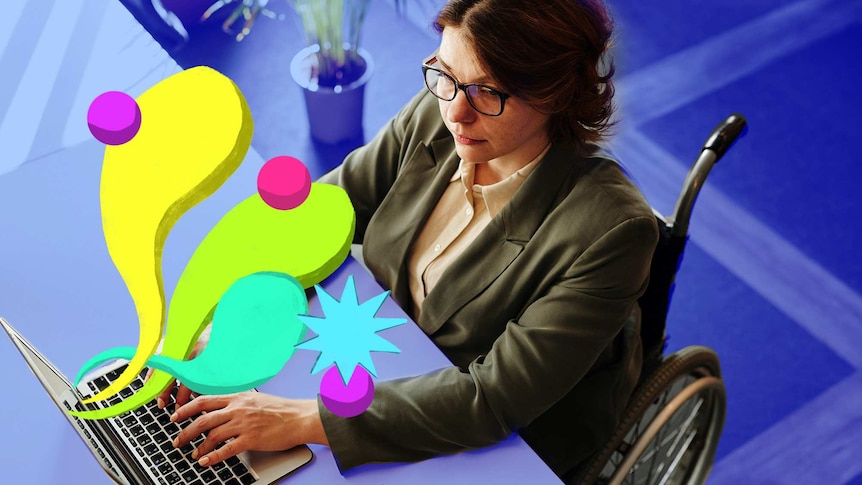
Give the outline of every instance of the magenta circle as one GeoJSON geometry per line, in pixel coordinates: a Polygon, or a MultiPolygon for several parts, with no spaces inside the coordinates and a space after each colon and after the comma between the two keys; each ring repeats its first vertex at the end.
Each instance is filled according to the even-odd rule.
{"type": "Polygon", "coordinates": [[[338,370],[337,366],[333,366],[326,372],[321,381],[320,389],[321,399],[323,403],[330,412],[341,417],[354,417],[365,411],[371,404],[374,394],[374,386],[371,376],[364,367],[356,365],[347,385],[345,386],[338,370]]]}
{"type": "Polygon", "coordinates": [[[141,110],[135,99],[125,93],[118,91],[109,91],[99,95],[90,104],[87,115],[87,122],[90,130],[94,137],[101,142],[108,145],[120,145],[126,143],[135,137],[141,127],[141,110]]]}
{"type": "Polygon", "coordinates": [[[274,208],[281,210],[289,210],[297,207],[305,201],[310,193],[312,183],[310,174],[306,166],[296,158],[288,156],[278,156],[267,161],[260,169],[257,180],[258,192],[265,203],[274,208]]]}

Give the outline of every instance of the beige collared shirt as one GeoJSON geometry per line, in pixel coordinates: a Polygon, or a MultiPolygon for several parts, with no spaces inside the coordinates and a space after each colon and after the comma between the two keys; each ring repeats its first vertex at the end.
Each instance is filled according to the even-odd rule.
{"type": "Polygon", "coordinates": [[[439,280],[443,273],[509,201],[550,148],[550,143],[542,152],[526,165],[505,179],[493,184],[485,186],[474,184],[475,170],[476,165],[462,160],[419,236],[413,249],[409,263],[409,285],[414,304],[414,320],[418,320],[424,299],[439,280]]]}

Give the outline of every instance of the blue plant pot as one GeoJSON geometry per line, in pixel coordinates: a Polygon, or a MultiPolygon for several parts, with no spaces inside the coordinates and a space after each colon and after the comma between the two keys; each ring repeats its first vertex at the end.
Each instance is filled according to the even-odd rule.
{"type": "Polygon", "coordinates": [[[332,87],[319,85],[316,73],[317,55],[321,47],[313,45],[298,52],[291,61],[291,74],[294,80],[303,89],[307,111],[311,138],[321,143],[334,144],[350,141],[363,140],[363,119],[365,86],[372,76],[373,70],[372,60],[368,52],[360,48],[356,50],[364,66],[359,66],[362,71],[361,75],[354,81],[332,87]]]}

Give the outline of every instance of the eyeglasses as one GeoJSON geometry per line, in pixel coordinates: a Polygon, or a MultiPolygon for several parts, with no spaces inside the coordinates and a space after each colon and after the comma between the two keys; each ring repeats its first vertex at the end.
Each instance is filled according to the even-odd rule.
{"type": "Polygon", "coordinates": [[[490,116],[499,116],[503,112],[505,101],[510,95],[485,85],[472,83],[464,84],[458,82],[451,76],[436,67],[431,66],[437,62],[436,56],[432,56],[422,66],[426,86],[432,94],[445,101],[452,101],[460,90],[464,92],[470,105],[479,113],[490,116]]]}

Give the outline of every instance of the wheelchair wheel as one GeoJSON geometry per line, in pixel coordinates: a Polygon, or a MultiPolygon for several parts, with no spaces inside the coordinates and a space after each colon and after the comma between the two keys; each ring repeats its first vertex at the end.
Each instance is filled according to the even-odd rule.
{"type": "Polygon", "coordinates": [[[608,443],[594,458],[585,469],[582,484],[702,484],[710,472],[718,442],[724,423],[726,402],[725,389],[720,377],[720,365],[716,353],[707,347],[691,346],[667,356],[650,376],[643,379],[633,395],[622,421],[608,443]]]}

